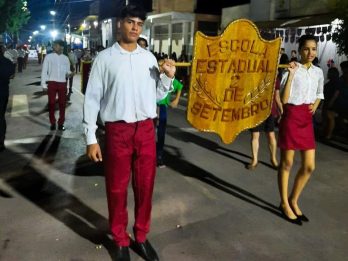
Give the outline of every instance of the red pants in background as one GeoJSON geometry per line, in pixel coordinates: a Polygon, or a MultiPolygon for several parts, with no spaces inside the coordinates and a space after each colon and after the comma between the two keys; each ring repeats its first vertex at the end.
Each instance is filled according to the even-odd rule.
{"type": "Polygon", "coordinates": [[[106,130],[106,141],[105,139],[106,157],[105,167],[106,175],[106,184],[109,214],[109,221],[111,230],[114,240],[118,246],[129,246],[130,242],[129,236],[127,232],[128,219],[127,204],[127,188],[133,171],[132,182],[135,204],[135,223],[133,227],[134,235],[137,242],[145,242],[147,233],[149,232],[150,226],[152,202],[152,198],[156,168],[156,158],[155,135],[154,127],[152,118],[134,123],[118,122],[107,122],[105,126],[106,130]]]}
{"type": "Polygon", "coordinates": [[[58,94],[59,116],[58,125],[63,125],[65,120],[66,95],[67,91],[67,86],[66,82],[59,82],[49,81],[48,84],[48,100],[49,118],[51,125],[56,124],[55,111],[56,95],[58,94]]]}

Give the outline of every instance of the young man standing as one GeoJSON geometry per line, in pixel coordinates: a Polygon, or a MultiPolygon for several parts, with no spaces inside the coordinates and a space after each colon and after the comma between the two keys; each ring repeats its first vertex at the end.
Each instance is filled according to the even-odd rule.
{"type": "Polygon", "coordinates": [[[9,97],[9,83],[11,78],[15,73],[15,65],[9,59],[4,56],[5,48],[4,46],[0,45],[0,152],[6,149],[4,144],[6,131],[6,124],[5,115],[9,97]]]}
{"type": "Polygon", "coordinates": [[[156,170],[156,158],[155,135],[153,120],[156,116],[156,101],[160,100],[170,91],[175,73],[175,66],[173,60],[166,60],[163,66],[164,73],[160,75],[156,58],[148,51],[136,44],[141,33],[146,16],[146,12],[137,6],[129,5],[122,10],[119,24],[120,40],[111,47],[99,53],[94,61],[86,91],[84,106],[84,124],[87,143],[87,154],[89,158],[96,162],[103,160],[101,150],[96,138],[95,132],[97,128],[96,124],[98,113],[105,124],[105,170],[110,229],[117,247],[116,260],[121,261],[130,260],[129,251],[130,239],[126,230],[128,222],[127,203],[127,189],[131,173],[133,172],[132,180],[135,204],[135,223],[133,227],[135,239],[134,246],[145,260],[159,260],[156,252],[146,238],[149,231],[154,181],[156,170]]]}
{"type": "Polygon", "coordinates": [[[63,54],[64,45],[64,41],[58,40],[53,43],[53,48],[54,52],[47,55],[44,60],[43,65],[41,77],[41,85],[43,89],[47,89],[48,95],[49,121],[51,125],[50,129],[55,131],[56,127],[55,109],[56,97],[57,93],[58,95],[59,112],[58,129],[64,132],[65,128],[64,126],[65,116],[66,96],[67,90],[67,79],[74,73],[70,71],[70,62],[67,56],[63,54]]]}

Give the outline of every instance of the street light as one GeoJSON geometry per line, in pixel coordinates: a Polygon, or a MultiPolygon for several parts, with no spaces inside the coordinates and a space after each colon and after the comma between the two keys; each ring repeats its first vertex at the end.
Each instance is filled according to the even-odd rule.
{"type": "Polygon", "coordinates": [[[36,31],[33,32],[33,35],[36,35],[40,32],[36,30],[36,31]]]}
{"type": "Polygon", "coordinates": [[[51,37],[52,35],[53,41],[54,41],[58,34],[58,31],[56,30],[52,30],[51,32],[50,30],[51,37]]]}
{"type": "Polygon", "coordinates": [[[46,25],[40,25],[40,28],[42,31],[46,29],[46,25]]]}
{"type": "Polygon", "coordinates": [[[53,18],[52,20],[53,24],[53,29],[55,29],[55,19],[56,11],[52,10],[49,12],[50,14],[53,18]]]}

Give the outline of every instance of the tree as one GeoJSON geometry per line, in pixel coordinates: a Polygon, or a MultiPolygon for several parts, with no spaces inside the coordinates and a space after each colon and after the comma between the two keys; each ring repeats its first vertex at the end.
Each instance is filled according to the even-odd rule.
{"type": "Polygon", "coordinates": [[[332,36],[332,40],[336,43],[337,47],[338,54],[348,56],[348,1],[344,0],[338,0],[336,3],[335,13],[337,18],[341,21],[340,22],[338,28],[337,26],[332,36]]]}
{"type": "Polygon", "coordinates": [[[27,7],[27,1],[25,0],[0,0],[0,33],[7,32],[13,34],[17,33],[28,21],[30,17],[30,13],[27,7]]]}

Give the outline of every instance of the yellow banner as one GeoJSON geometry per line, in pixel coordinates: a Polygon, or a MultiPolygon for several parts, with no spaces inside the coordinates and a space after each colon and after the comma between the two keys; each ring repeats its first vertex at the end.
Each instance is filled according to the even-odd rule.
{"type": "Polygon", "coordinates": [[[187,117],[188,121],[196,128],[202,131],[216,132],[220,136],[224,143],[231,143],[239,133],[246,129],[254,127],[264,121],[270,115],[273,99],[274,87],[277,74],[277,69],[281,43],[281,37],[271,41],[262,39],[255,24],[245,18],[231,22],[221,36],[209,37],[199,32],[196,32],[194,57],[191,69],[191,78],[187,117]]]}

